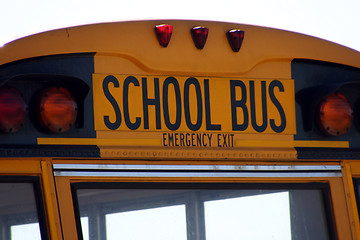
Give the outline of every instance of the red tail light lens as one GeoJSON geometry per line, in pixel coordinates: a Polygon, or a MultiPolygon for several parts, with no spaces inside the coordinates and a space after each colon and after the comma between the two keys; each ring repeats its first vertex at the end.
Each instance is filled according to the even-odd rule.
{"type": "Polygon", "coordinates": [[[3,132],[9,133],[18,131],[24,124],[26,119],[27,111],[27,105],[24,99],[19,91],[14,88],[4,87],[0,89],[0,130],[3,132]]]}
{"type": "Polygon", "coordinates": [[[231,47],[234,52],[239,52],[240,49],[244,38],[244,31],[238,29],[234,29],[227,32],[227,36],[229,43],[231,47]]]}
{"type": "Polygon", "coordinates": [[[77,104],[74,98],[69,91],[64,88],[60,87],[52,87],[47,89],[46,89],[40,94],[39,103],[39,115],[38,115],[40,123],[44,128],[50,132],[55,133],[59,133],[64,132],[70,129],[74,124],[76,120],[77,114],[77,104]]]}
{"type": "Polygon", "coordinates": [[[203,49],[207,39],[208,35],[209,29],[205,27],[201,27],[199,26],[191,29],[191,33],[195,46],[199,49],[203,49]]]}
{"type": "Polygon", "coordinates": [[[347,98],[343,95],[339,93],[335,93],[328,96],[320,102],[317,115],[318,115],[318,122],[321,130],[328,135],[333,136],[339,136],[344,134],[348,131],[351,126],[353,118],[353,111],[350,103],[347,98]]]}
{"type": "Polygon", "coordinates": [[[155,28],[156,35],[161,46],[166,47],[167,47],[171,38],[173,28],[171,25],[163,24],[161,25],[157,25],[155,28]]]}

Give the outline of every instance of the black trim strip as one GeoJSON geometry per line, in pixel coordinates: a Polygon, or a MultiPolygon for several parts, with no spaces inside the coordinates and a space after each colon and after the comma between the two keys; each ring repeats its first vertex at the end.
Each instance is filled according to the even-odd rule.
{"type": "Polygon", "coordinates": [[[0,157],[100,157],[100,150],[97,146],[91,145],[80,145],[82,146],[66,145],[57,146],[51,145],[0,145],[0,157]]]}
{"type": "Polygon", "coordinates": [[[310,148],[296,147],[297,153],[297,158],[300,159],[360,159],[360,149],[340,148],[310,148]]]}

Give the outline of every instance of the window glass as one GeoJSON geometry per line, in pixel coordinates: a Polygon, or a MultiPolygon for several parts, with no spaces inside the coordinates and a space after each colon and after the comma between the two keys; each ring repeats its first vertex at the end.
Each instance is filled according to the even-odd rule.
{"type": "Polygon", "coordinates": [[[360,178],[354,178],[353,180],[355,193],[357,202],[359,217],[360,215],[360,178]]]}
{"type": "Polygon", "coordinates": [[[268,184],[265,189],[250,189],[247,184],[245,189],[241,189],[239,184],[222,184],[221,186],[209,184],[152,184],[140,183],[136,185],[119,184],[111,183],[110,185],[98,183],[86,184],[77,183],[73,185],[77,212],[79,219],[79,236],[83,233],[85,240],[102,239],[126,239],[130,240],[147,239],[157,239],[194,240],[203,239],[212,240],[225,239],[229,240],[236,239],[273,239],[286,240],[309,239],[331,239],[333,233],[329,231],[332,223],[325,206],[329,206],[328,199],[324,198],[327,189],[324,184],[314,189],[312,184],[309,189],[289,188],[289,183],[286,189],[279,187],[270,189],[268,184]],[[87,217],[88,221],[80,223],[80,217],[87,217]]]}
{"type": "Polygon", "coordinates": [[[111,240],[124,239],[141,240],[145,239],[150,240],[186,240],[186,226],[185,205],[179,205],[177,206],[171,206],[141,210],[108,214],[106,216],[106,227],[107,239],[111,240]]]}
{"type": "Polygon", "coordinates": [[[23,239],[32,240],[36,240],[41,239],[40,232],[39,224],[37,223],[33,223],[31,224],[27,224],[17,225],[11,226],[11,240],[25,240],[23,239]]]}
{"type": "Polygon", "coordinates": [[[264,239],[274,239],[291,240],[290,215],[289,196],[289,192],[281,192],[279,193],[264,194],[252,196],[210,201],[205,202],[205,215],[206,237],[207,240],[214,240],[223,239],[232,240],[239,239],[239,235],[243,239],[263,240],[264,239]],[[261,226],[261,231],[259,231],[259,226],[261,226]]]}
{"type": "Polygon", "coordinates": [[[85,240],[89,240],[89,230],[88,221],[88,217],[81,217],[81,221],[82,231],[83,239],[85,240]]]}
{"type": "Polygon", "coordinates": [[[38,212],[35,190],[35,183],[9,182],[0,182],[0,233],[1,239],[5,239],[18,240],[22,239],[37,240],[43,239],[41,233],[38,212]]]}

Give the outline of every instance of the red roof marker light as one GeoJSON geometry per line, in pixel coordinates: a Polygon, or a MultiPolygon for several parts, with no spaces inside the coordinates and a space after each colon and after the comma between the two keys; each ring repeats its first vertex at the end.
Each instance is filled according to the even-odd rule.
{"type": "Polygon", "coordinates": [[[244,31],[237,29],[232,29],[234,30],[229,30],[227,33],[227,37],[230,45],[233,51],[235,52],[239,52],[240,49],[244,38],[244,31]]]}
{"type": "Polygon", "coordinates": [[[163,24],[155,26],[155,32],[159,42],[161,46],[166,47],[167,47],[171,38],[173,27],[172,25],[163,24]]]}
{"type": "Polygon", "coordinates": [[[24,125],[26,118],[28,108],[26,103],[20,92],[17,89],[8,87],[2,87],[0,90],[0,131],[7,133],[12,133],[17,131],[24,125]]]}
{"type": "Polygon", "coordinates": [[[191,29],[191,33],[195,46],[199,49],[203,49],[207,39],[208,35],[209,29],[205,27],[197,26],[198,27],[194,27],[191,29]]]}

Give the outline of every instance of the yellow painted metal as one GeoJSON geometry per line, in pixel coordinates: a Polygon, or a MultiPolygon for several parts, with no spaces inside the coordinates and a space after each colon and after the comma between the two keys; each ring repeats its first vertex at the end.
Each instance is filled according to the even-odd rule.
{"type": "Polygon", "coordinates": [[[46,213],[47,221],[47,225],[49,230],[49,234],[51,239],[62,239],[61,233],[60,222],[58,214],[57,202],[56,195],[56,191],[53,183],[52,170],[50,159],[42,158],[9,158],[7,159],[0,159],[0,175],[11,176],[39,176],[41,180],[42,189],[44,201],[45,206],[44,207],[46,213]]]}
{"type": "MultiPolygon", "coordinates": [[[[38,138],[38,145],[86,145],[109,146],[162,146],[161,136],[158,138],[120,138],[122,137],[110,139],[105,138],[38,138]]],[[[322,141],[288,140],[252,140],[240,139],[235,141],[235,146],[240,147],[262,147],[266,148],[271,147],[271,148],[275,147],[279,148],[290,147],[306,147],[345,148],[349,148],[349,141],[322,141]]]]}
{"type": "Polygon", "coordinates": [[[337,239],[341,239],[345,240],[352,239],[357,239],[354,230],[354,225],[350,216],[352,209],[349,209],[347,200],[346,191],[344,188],[344,182],[342,178],[332,178],[328,180],[330,188],[332,207],[334,218],[335,228],[337,235],[337,239]]]}
{"type": "Polygon", "coordinates": [[[10,158],[12,159],[6,158],[8,159],[0,159],[0,174],[6,175],[7,174],[11,174],[20,175],[24,174],[31,175],[40,175],[41,173],[41,167],[39,159],[29,158],[10,158]]]}
{"type": "MultiPolygon", "coordinates": [[[[159,147],[174,147],[173,154],[174,158],[184,157],[182,151],[189,150],[188,157],[205,158],[209,156],[236,159],[253,158],[253,152],[258,151],[259,161],[264,155],[268,159],[296,159],[295,147],[348,147],[348,142],[293,141],[293,135],[296,131],[295,118],[294,82],[291,78],[291,62],[294,57],[335,62],[360,67],[360,58],[357,52],[323,40],[291,32],[240,24],[219,22],[172,20],[153,20],[99,24],[62,29],[39,34],[12,42],[0,49],[0,65],[22,59],[55,54],[86,53],[94,53],[93,93],[95,109],[94,119],[97,139],[65,138],[38,138],[38,144],[81,145],[95,145],[100,147],[102,157],[125,157],[124,152],[130,156],[134,155],[169,156],[170,148],[163,149],[164,153],[159,153],[159,147]],[[149,106],[149,129],[145,129],[143,123],[136,130],[142,134],[129,136],[125,131],[129,131],[123,121],[119,129],[123,134],[104,133],[108,129],[104,124],[104,116],[108,116],[110,121],[114,121],[114,110],[104,95],[102,85],[104,78],[110,74],[119,79],[121,87],[125,76],[134,76],[140,81],[140,87],[129,85],[130,113],[131,122],[137,117],[142,117],[142,103],[141,78],[145,77],[151,79],[159,77],[161,86],[167,76],[173,76],[178,80],[182,98],[184,81],[190,77],[198,78],[202,94],[204,94],[204,79],[209,79],[210,100],[209,101],[211,122],[222,126],[221,131],[207,130],[204,110],[200,128],[195,134],[189,130],[182,115],[181,126],[175,133],[167,129],[162,116],[160,129],[155,127],[155,115],[153,106],[149,106]],[[260,81],[265,81],[267,90],[270,82],[276,80],[284,85],[284,93],[276,88],[274,93],[287,118],[287,127],[278,134],[269,126],[260,134],[256,134],[251,122],[249,91],[249,81],[255,81],[255,104],[257,124],[262,124],[262,107],[260,99],[261,93],[260,81]],[[247,99],[247,108],[249,112],[249,126],[239,134],[232,131],[229,89],[229,80],[241,80],[246,87],[247,99]],[[199,50],[194,46],[189,29],[196,25],[207,26],[211,30],[204,50],[199,50]],[[165,48],[161,47],[155,35],[154,26],[160,23],[173,24],[174,30],[169,46],[165,48]],[[234,53],[227,42],[226,32],[231,29],[241,29],[245,31],[245,38],[240,52],[234,53]],[[154,147],[150,151],[130,149],[134,147],[154,147]],[[244,135],[255,135],[259,137],[249,141],[244,135]],[[273,135],[270,139],[264,141],[259,135],[273,135]],[[279,140],[277,135],[289,135],[279,140]],[[199,143],[196,138],[204,139],[199,143]],[[194,153],[195,148],[202,150],[194,153]],[[276,151],[281,152],[277,157],[276,151]]],[[[267,92],[268,121],[272,119],[277,126],[281,120],[279,111],[267,92]]],[[[116,88],[110,84],[109,88],[119,105],[123,105],[122,88],[116,88]]],[[[169,118],[174,124],[175,112],[174,95],[169,95],[169,118]]],[[[193,102],[190,106],[191,121],[195,122],[197,106],[193,102]]],[[[243,109],[237,108],[238,121],[242,122],[243,109]]],[[[149,82],[148,87],[149,97],[152,98],[153,86],[149,82]]],[[[191,88],[191,100],[195,98],[194,89],[191,88]]],[[[164,91],[160,86],[160,97],[164,91]]],[[[203,106],[206,99],[202,96],[203,106]]]]}
{"type": "Polygon", "coordinates": [[[60,220],[59,218],[58,211],[57,199],[52,169],[52,165],[50,161],[41,161],[42,173],[42,180],[44,200],[45,207],[47,215],[47,219],[50,237],[54,240],[58,239],[62,239],[60,220]]]}
{"type": "MultiPolygon", "coordinates": [[[[320,39],[280,30],[239,24],[202,21],[156,20],[101,24],[62,29],[39,34],[12,42],[0,49],[0,65],[24,59],[55,54],[94,53],[94,78],[95,120],[96,138],[38,138],[38,145],[97,145],[101,150],[101,159],[61,159],[17,158],[0,160],[0,175],[32,175],[41,176],[51,239],[65,239],[77,239],[77,233],[70,184],[71,182],[92,181],[140,181],[194,182],[194,179],[180,178],[83,178],[55,177],[56,190],[52,180],[51,163],[135,164],[211,164],[308,164],[312,165],[337,164],[340,160],[298,160],[295,147],[315,147],[348,148],[350,143],[343,141],[296,141],[292,138],[295,133],[295,106],[293,84],[291,77],[291,62],[294,58],[319,60],[360,67],[360,56],[358,52],[320,39]],[[103,117],[108,115],[113,122],[114,116],[113,110],[103,95],[101,83],[107,75],[113,75],[122,82],[125,76],[134,76],[138,78],[145,77],[151,78],[159,77],[162,84],[166,76],[174,76],[183,85],[185,80],[191,76],[200,79],[200,88],[204,90],[204,79],[209,79],[211,115],[212,122],[222,124],[221,134],[231,133],[229,122],[224,124],[222,118],[231,116],[229,108],[229,80],[241,80],[248,88],[250,80],[265,81],[267,87],[270,81],[277,80],[284,84],[286,92],[274,92],[289,119],[288,128],[281,134],[276,134],[269,128],[261,134],[255,134],[251,126],[245,134],[234,134],[231,148],[218,141],[206,146],[199,146],[192,143],[187,146],[168,146],[168,137],[163,118],[161,122],[162,128],[157,130],[154,124],[154,111],[150,110],[150,124],[149,129],[140,128],[136,131],[126,131],[124,123],[117,131],[109,131],[102,123],[103,117]],[[208,40],[203,50],[196,49],[191,38],[190,29],[198,24],[210,28],[208,40]],[[155,24],[166,23],[174,26],[174,32],[168,47],[164,48],[159,45],[154,30],[155,24]],[[244,43],[239,53],[234,53],[227,42],[226,32],[231,29],[241,29],[245,31],[244,43]],[[57,211],[60,211],[61,229],[59,218],[57,211]],[[223,97],[224,101],[219,101],[223,97]]],[[[352,180],[352,176],[360,176],[360,165],[349,161],[343,164],[343,178],[217,178],[204,178],[195,180],[202,182],[270,182],[274,183],[315,182],[325,182],[329,184],[338,240],[359,239],[359,222],[352,180]]],[[[138,101],[141,110],[142,92],[130,85],[133,101],[138,101]]],[[[118,103],[123,104],[121,89],[109,85],[111,93],[115,96],[118,103]]],[[[279,122],[278,110],[273,106],[269,106],[269,117],[279,122]]],[[[129,106],[131,119],[142,116],[133,104],[129,106]]],[[[214,133],[213,140],[220,136],[211,131],[204,132],[204,119],[199,133],[214,133]]],[[[174,119],[174,103],[169,101],[170,107],[170,120],[174,119]]],[[[186,134],[188,131],[182,119],[182,127],[178,131],[186,134]]],[[[191,105],[191,116],[195,116],[196,106],[191,105]]],[[[255,94],[259,95],[259,87],[255,83],[255,94]]],[[[256,119],[261,119],[261,111],[257,111],[256,119]]],[[[149,85],[149,93],[153,90],[153,86],[149,85]]],[[[261,105],[256,105],[256,109],[261,109],[261,105]]],[[[271,102],[267,96],[267,103],[271,102]]]]}
{"type": "MultiPolygon", "coordinates": [[[[199,73],[209,75],[219,74],[223,76],[230,74],[239,76],[251,71],[255,67],[273,62],[290,62],[294,57],[329,61],[356,67],[360,67],[360,58],[358,52],[330,42],[295,33],[273,29],[241,24],[204,21],[158,20],[139,21],[99,24],[62,29],[39,34],[15,41],[4,46],[0,51],[0,65],[22,59],[46,55],[86,52],[92,52],[109,57],[122,58],[135,63],[136,68],[153,73],[163,72],[192,73],[199,73]],[[161,47],[157,40],[154,30],[155,25],[165,23],[173,25],[174,29],[171,40],[167,48],[161,47]],[[233,53],[227,41],[226,32],[232,29],[241,29],[245,31],[245,38],[240,53],[233,53]],[[199,25],[209,27],[209,35],[205,46],[203,50],[196,49],[191,38],[190,29],[199,25]],[[171,55],[172,62],[167,61],[171,55]],[[200,58],[209,60],[199,61],[200,58]]],[[[279,71],[280,64],[276,64],[277,68],[273,72],[279,71]]],[[[128,71],[134,72],[132,67],[128,71]]],[[[266,68],[272,72],[271,67],[266,68]]]]}
{"type": "Polygon", "coordinates": [[[64,240],[68,240],[77,239],[77,232],[75,219],[74,210],[71,191],[70,184],[70,179],[65,177],[56,177],[55,180],[56,188],[58,199],[58,203],[61,220],[62,229],[63,237],[64,240]]]}
{"type": "Polygon", "coordinates": [[[351,164],[346,162],[342,164],[342,170],[344,185],[345,193],[350,220],[351,227],[352,231],[353,239],[360,239],[360,232],[359,217],[354,188],[353,179],[352,181],[353,176],[351,172],[351,164]]]}
{"type": "Polygon", "coordinates": [[[275,140],[271,141],[271,140],[267,141],[255,140],[237,140],[236,142],[236,146],[245,146],[249,147],[252,146],[256,146],[260,147],[261,146],[265,148],[274,148],[279,147],[277,148],[286,147],[311,147],[338,148],[349,148],[349,142],[347,141],[311,141],[299,140],[287,141],[275,140]]]}
{"type": "Polygon", "coordinates": [[[360,176],[360,163],[357,161],[351,161],[349,160],[344,163],[346,163],[352,167],[350,167],[351,173],[353,176],[354,177],[359,178],[360,176]]]}
{"type": "Polygon", "coordinates": [[[206,160],[204,161],[213,160],[235,160],[240,162],[249,160],[258,161],[268,161],[270,160],[278,162],[286,160],[297,160],[297,154],[295,149],[288,148],[266,149],[268,150],[252,148],[242,148],[234,150],[225,150],[221,149],[211,150],[205,148],[199,149],[182,149],[151,148],[141,147],[142,148],[128,147],[121,148],[117,147],[107,146],[101,148],[101,158],[119,158],[133,160],[139,159],[158,160],[185,160],[189,159],[194,160],[206,160]]]}
{"type": "MultiPolygon", "coordinates": [[[[290,138],[275,137],[275,135],[271,135],[269,139],[265,138],[258,140],[251,138],[246,138],[235,135],[235,145],[231,148],[224,147],[220,148],[202,148],[194,147],[166,148],[159,149],[163,146],[161,133],[151,133],[147,135],[143,133],[137,133],[141,136],[132,136],[132,138],[128,138],[130,134],[105,134],[103,131],[98,138],[38,138],[38,144],[53,145],[98,145],[101,149],[101,157],[143,158],[145,157],[150,158],[181,159],[191,158],[202,159],[226,159],[240,159],[275,160],[277,159],[282,160],[297,159],[297,155],[294,147],[314,147],[349,148],[349,143],[345,141],[295,141],[290,138]],[[105,138],[109,135],[111,138],[105,138]],[[140,146],[142,148],[133,148],[140,146]]],[[[216,141],[214,147],[218,144],[216,141]]]]}
{"type": "MultiPolygon", "coordinates": [[[[354,224],[350,218],[347,203],[346,191],[344,187],[343,179],[341,177],[333,178],[252,178],[195,178],[167,178],[145,177],[62,177],[58,176],[56,180],[58,191],[62,196],[70,196],[70,183],[83,182],[180,182],[185,183],[198,182],[215,183],[224,182],[249,183],[249,182],[256,183],[307,183],[320,182],[329,184],[330,190],[330,195],[334,219],[333,218],[336,229],[336,239],[348,240],[349,239],[357,239],[352,231],[353,231],[354,224]]],[[[66,213],[62,214],[62,220],[65,224],[64,228],[67,228],[67,237],[71,239],[75,238],[76,234],[73,224],[73,210],[69,200],[62,199],[64,205],[66,201],[68,205],[67,208],[66,213]]]]}
{"type": "MultiPolygon", "coordinates": [[[[216,77],[173,76],[125,75],[114,75],[110,74],[94,74],[93,81],[95,130],[110,130],[103,118],[108,117],[110,122],[115,122],[119,117],[115,116],[114,107],[109,100],[111,96],[119,107],[122,118],[126,120],[124,110],[127,105],[130,112],[129,120],[133,122],[137,119],[141,121],[135,131],[170,131],[165,122],[165,114],[172,125],[179,120],[177,131],[190,131],[186,118],[187,112],[192,125],[200,122],[197,132],[233,132],[232,119],[236,118],[236,124],[244,126],[240,133],[258,133],[252,126],[254,121],[257,125],[267,126],[260,133],[296,134],[295,117],[295,103],[294,80],[262,79],[222,78],[216,77]],[[143,99],[155,99],[155,80],[157,80],[159,109],[161,120],[157,118],[154,111],[148,110],[148,122],[143,117],[144,104],[143,99]],[[164,94],[165,82],[171,78],[172,84],[166,87],[168,90],[165,98],[164,94]],[[232,105],[232,101],[244,101],[243,106],[232,105]],[[137,82],[138,86],[129,83],[125,84],[127,78],[137,82]],[[274,126],[284,125],[283,129],[276,131],[274,126]],[[109,77],[119,85],[106,81],[109,77]],[[209,124],[216,125],[217,129],[210,129],[209,124]],[[174,86],[178,86],[178,93],[176,96],[174,86]],[[189,107],[185,106],[185,101],[189,99],[189,107]],[[265,124],[263,120],[264,111],[266,116],[265,124]],[[192,79],[192,85],[186,86],[192,79]],[[231,89],[235,94],[231,98],[231,89]],[[159,120],[160,128],[155,124],[159,120]],[[105,86],[110,94],[105,93],[105,86]],[[230,84],[239,83],[236,87],[230,84]],[[150,126],[145,128],[145,122],[150,126]],[[124,99],[129,102],[125,105],[124,99]],[[146,96],[143,95],[145,89],[146,96]],[[282,113],[284,118],[280,118],[282,113]],[[251,95],[254,98],[252,102],[251,95]],[[166,102],[168,106],[164,107],[166,102]]],[[[130,131],[129,127],[123,119],[115,130],[130,131]]]]}
{"type": "MultiPolygon", "coordinates": [[[[13,163],[18,169],[22,169],[22,165],[30,166],[29,162],[40,166],[37,171],[37,174],[41,174],[44,194],[44,198],[51,238],[54,239],[61,239],[61,231],[64,235],[64,239],[76,239],[77,235],[70,184],[72,182],[82,182],[86,181],[95,182],[112,182],[116,181],[123,182],[147,182],[151,181],[174,182],[256,182],[288,183],[301,182],[327,182],[331,190],[331,199],[333,206],[333,211],[337,234],[338,239],[356,239],[357,235],[358,223],[356,212],[356,206],[351,179],[351,169],[346,164],[346,170],[343,171],[344,178],[271,178],[206,178],[197,179],[179,178],[117,178],[113,177],[109,178],[93,177],[56,177],[56,186],[58,199],[58,205],[62,221],[62,229],[59,229],[59,220],[57,220],[57,210],[55,193],[55,187],[52,182],[51,163],[74,163],[72,164],[84,163],[84,160],[56,160],[44,159],[40,162],[41,159],[14,159],[13,163]]],[[[122,160],[87,160],[86,163],[110,163],[115,164],[138,163],[132,159],[130,162],[123,157],[122,160]]],[[[187,164],[219,164],[224,163],[217,155],[215,162],[210,160],[198,162],[195,159],[187,164]]],[[[10,166],[10,160],[3,161],[6,168],[2,170],[2,174],[14,174],[15,166],[10,166]]],[[[330,162],[301,162],[297,162],[297,164],[311,164],[315,165],[328,164],[335,164],[330,162]]],[[[172,163],[169,161],[163,162],[156,162],[152,161],[152,164],[167,164],[172,163]]],[[[354,167],[353,174],[360,174],[357,167],[354,167]]],[[[254,164],[253,162],[245,161],[240,164],[254,164]]],[[[277,162],[277,164],[290,164],[294,162],[285,162],[281,163],[277,162]]],[[[34,175],[34,166],[32,170],[27,172],[34,175]]],[[[149,163],[143,159],[140,163],[149,163]]],[[[226,164],[230,163],[228,158],[226,164]]],[[[267,164],[273,164],[268,162],[267,164]]]]}
{"type": "Polygon", "coordinates": [[[41,145],[48,145],[46,144],[55,145],[96,145],[100,146],[104,145],[119,146],[161,146],[161,139],[144,139],[134,138],[132,139],[128,138],[108,139],[86,138],[38,138],[38,144],[41,145]]]}

